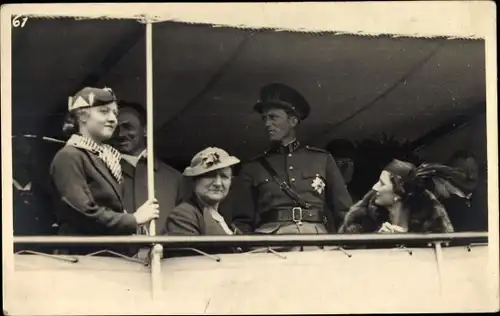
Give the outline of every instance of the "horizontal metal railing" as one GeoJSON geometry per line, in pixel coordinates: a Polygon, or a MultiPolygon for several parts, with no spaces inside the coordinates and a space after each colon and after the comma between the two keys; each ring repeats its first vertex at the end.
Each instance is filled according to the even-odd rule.
{"type": "MultiPolygon", "coordinates": [[[[352,245],[364,246],[369,245],[377,246],[386,245],[398,245],[402,247],[411,245],[432,246],[436,255],[436,260],[439,282],[439,295],[443,295],[444,291],[442,287],[442,244],[455,243],[466,244],[469,248],[475,244],[485,244],[488,240],[488,232],[465,232],[461,233],[441,234],[355,234],[309,235],[244,235],[222,236],[91,236],[14,236],[14,244],[63,246],[76,245],[114,245],[133,244],[139,246],[151,247],[152,255],[150,263],[154,263],[153,258],[160,258],[163,249],[182,248],[196,250],[203,255],[203,252],[196,249],[208,246],[259,247],[284,246],[328,245],[337,246],[350,257],[352,256],[341,247],[352,245]]],[[[153,301],[163,298],[162,278],[162,267],[158,264],[151,264],[151,293],[153,301]]],[[[77,263],[79,259],[75,257],[54,256],[48,255],[52,257],[77,263]]],[[[220,258],[213,256],[219,263],[220,258]]],[[[283,258],[287,258],[279,254],[283,258]]]]}
{"type": "Polygon", "coordinates": [[[474,243],[486,243],[488,239],[488,232],[464,232],[462,233],[432,234],[416,234],[412,233],[400,234],[347,234],[303,235],[244,235],[222,236],[88,236],[14,236],[14,243],[28,245],[56,245],[60,246],[77,245],[107,245],[132,244],[140,246],[150,246],[154,244],[161,244],[166,248],[221,246],[243,247],[248,246],[252,247],[257,246],[276,246],[339,245],[343,246],[352,245],[370,245],[385,244],[394,245],[423,244],[441,241],[445,242],[469,244],[474,243]]]}

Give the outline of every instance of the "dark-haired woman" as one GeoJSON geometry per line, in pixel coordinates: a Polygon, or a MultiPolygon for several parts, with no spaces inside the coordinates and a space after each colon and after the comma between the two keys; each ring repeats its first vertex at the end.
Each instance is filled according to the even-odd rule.
{"type": "MultiPolygon", "coordinates": [[[[147,201],[133,215],[123,208],[120,184],[122,180],[119,151],[104,143],[112,137],[117,125],[117,119],[118,109],[115,96],[112,90],[108,88],[100,89],[87,87],[78,92],[75,96],[69,98],[69,112],[63,129],[70,137],[65,146],[55,156],[51,165],[50,174],[55,193],[56,213],[58,221],[60,235],[131,235],[136,233],[139,225],[145,224],[158,217],[159,211],[157,201],[147,201]]],[[[77,253],[94,251],[100,247],[89,247],[80,249],[69,252],[77,253]]]]}
{"type": "Polygon", "coordinates": [[[407,232],[422,233],[452,233],[454,229],[443,205],[437,200],[451,195],[455,195],[466,198],[462,190],[466,177],[463,171],[443,165],[433,164],[423,164],[417,167],[410,163],[394,159],[390,164],[386,166],[380,175],[379,181],[374,185],[372,190],[365,195],[362,200],[352,206],[345,217],[344,222],[339,231],[341,233],[403,233],[407,232]]]}

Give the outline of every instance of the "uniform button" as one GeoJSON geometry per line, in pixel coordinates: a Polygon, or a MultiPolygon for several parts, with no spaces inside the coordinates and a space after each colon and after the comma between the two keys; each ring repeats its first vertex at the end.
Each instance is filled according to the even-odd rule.
{"type": "Polygon", "coordinates": [[[290,153],[289,152],[288,157],[292,157],[292,154],[290,153]]]}
{"type": "Polygon", "coordinates": [[[292,177],[291,182],[295,182],[295,178],[293,178],[292,177]]]}
{"type": "Polygon", "coordinates": [[[294,170],[294,168],[295,167],[291,166],[290,165],[289,170],[294,170]]]}

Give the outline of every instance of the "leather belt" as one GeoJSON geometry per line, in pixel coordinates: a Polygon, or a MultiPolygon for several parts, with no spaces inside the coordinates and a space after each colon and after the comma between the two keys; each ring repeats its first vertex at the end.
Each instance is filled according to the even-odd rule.
{"type": "Polygon", "coordinates": [[[276,222],[293,222],[297,223],[306,222],[321,223],[325,223],[326,219],[323,211],[315,210],[304,209],[300,207],[295,207],[291,209],[277,210],[271,210],[261,214],[261,223],[276,222]]]}

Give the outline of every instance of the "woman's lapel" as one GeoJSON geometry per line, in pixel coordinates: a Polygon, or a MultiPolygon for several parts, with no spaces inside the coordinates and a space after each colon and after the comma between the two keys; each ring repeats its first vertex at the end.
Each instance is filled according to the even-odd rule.
{"type": "Polygon", "coordinates": [[[120,194],[121,190],[120,190],[118,181],[115,179],[102,160],[94,155],[88,152],[87,151],[87,155],[97,171],[103,176],[111,186],[121,203],[122,199],[122,195],[120,194]]]}
{"type": "Polygon", "coordinates": [[[113,189],[115,193],[122,204],[122,195],[120,194],[121,190],[120,190],[118,181],[114,177],[105,164],[101,159],[96,156],[97,155],[95,147],[93,143],[89,140],[84,138],[80,135],[74,134],[67,140],[66,146],[72,146],[80,149],[85,152],[94,166],[97,171],[101,174],[104,179],[106,179],[113,189]]]}

